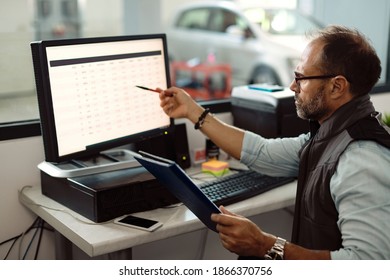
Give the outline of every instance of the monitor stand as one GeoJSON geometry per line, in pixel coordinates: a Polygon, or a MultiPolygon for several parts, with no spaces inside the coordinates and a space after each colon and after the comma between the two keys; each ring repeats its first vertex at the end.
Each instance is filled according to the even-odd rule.
{"type": "Polygon", "coordinates": [[[60,163],[48,162],[45,161],[37,165],[40,170],[53,177],[62,178],[67,178],[94,174],[141,166],[138,161],[134,159],[134,154],[132,151],[123,149],[116,149],[102,152],[98,155],[84,159],[75,159],[60,163]]]}

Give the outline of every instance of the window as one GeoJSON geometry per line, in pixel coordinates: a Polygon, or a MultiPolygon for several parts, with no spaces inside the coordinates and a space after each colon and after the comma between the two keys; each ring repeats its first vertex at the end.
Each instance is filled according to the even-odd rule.
{"type": "Polygon", "coordinates": [[[77,0],[43,0],[29,1],[15,1],[7,2],[7,8],[1,10],[1,26],[4,26],[0,30],[2,41],[0,48],[2,54],[1,58],[1,65],[7,69],[0,78],[0,119],[2,135],[0,140],[32,135],[37,135],[40,133],[39,122],[39,116],[31,54],[30,49],[30,42],[35,40],[76,37],[80,36],[80,20],[77,0]],[[14,129],[17,125],[19,129],[14,129]]]}
{"type": "Polygon", "coordinates": [[[0,97],[1,101],[0,120],[1,123],[10,123],[8,122],[36,119],[38,115],[36,99],[34,89],[35,86],[31,59],[31,55],[29,51],[29,43],[35,38],[30,25],[33,19],[31,12],[26,9],[26,5],[22,5],[20,1],[13,1],[7,4],[13,7],[14,12],[10,13],[9,9],[1,9],[0,16],[2,22],[0,27],[2,40],[0,46],[1,54],[1,67],[4,68],[0,77],[0,97]],[[18,13],[18,17],[13,16],[18,13]]]}
{"type": "MultiPolygon", "coordinates": [[[[135,2],[140,1],[138,7],[146,9],[151,13],[150,6],[154,7],[152,13],[161,13],[160,9],[155,10],[156,0],[113,1],[97,0],[22,0],[12,1],[0,0],[4,2],[0,11],[0,35],[2,39],[0,46],[0,66],[3,70],[0,79],[0,140],[6,140],[40,135],[40,126],[38,106],[30,47],[30,42],[37,40],[85,37],[114,36],[128,34],[136,34],[142,31],[134,28],[134,20],[128,20],[138,18],[139,12],[132,9],[135,2]]],[[[197,14],[191,15],[187,18],[183,18],[183,25],[195,24],[206,26],[208,18],[208,11],[200,10],[197,14]]],[[[227,111],[230,105],[225,102],[213,102],[210,106],[214,107],[213,112],[227,111]]],[[[154,24],[141,33],[155,33],[164,32],[159,24],[154,24]]],[[[138,19],[141,24],[143,19],[138,19]]],[[[152,21],[148,19],[148,24],[152,21]]]]}
{"type": "MultiPolygon", "coordinates": [[[[2,75],[0,77],[0,140],[12,139],[40,134],[39,114],[36,97],[34,76],[30,48],[30,41],[45,39],[102,36],[111,36],[141,32],[166,32],[168,36],[168,50],[174,51],[173,57],[180,61],[205,62],[214,60],[218,63],[223,63],[231,67],[232,75],[231,83],[224,75],[214,76],[209,86],[215,90],[225,90],[227,82],[233,86],[257,82],[276,82],[287,86],[292,79],[290,67],[295,67],[297,56],[292,56],[290,50],[286,53],[270,44],[260,45],[265,39],[260,37],[250,23],[252,17],[263,16],[262,28],[285,34],[282,27],[301,33],[312,21],[306,18],[295,18],[285,12],[273,12],[268,14],[254,10],[246,14],[236,10],[230,11],[225,7],[219,6],[222,1],[213,1],[211,6],[194,8],[179,15],[177,23],[180,30],[163,29],[177,8],[168,7],[174,3],[175,7],[190,1],[184,0],[117,0],[113,1],[97,0],[20,0],[14,1],[0,0],[1,5],[0,14],[0,34],[1,38],[0,51],[0,66],[2,75]],[[267,46],[274,50],[278,49],[277,57],[266,58],[271,52],[261,53],[267,46]],[[156,17],[143,18],[138,15],[143,13],[133,8],[145,9],[148,14],[155,13],[156,17]],[[272,61],[268,68],[255,65],[258,61],[272,61]],[[226,29],[232,23],[234,28],[226,29]],[[288,21],[282,20],[287,15],[288,21]],[[244,34],[247,39],[243,40],[244,34]]],[[[389,91],[390,85],[389,59],[390,23],[387,13],[380,11],[388,11],[389,4],[386,0],[373,5],[373,10],[367,8],[370,4],[360,0],[354,9],[367,16],[360,18],[348,17],[348,13],[326,13],[338,0],[319,1],[313,1],[313,15],[322,20],[334,23],[342,23],[362,29],[372,40],[382,61],[383,72],[380,83],[373,89],[375,93],[389,91]]],[[[201,99],[204,104],[227,104],[223,110],[230,107],[228,99],[216,101],[201,99]]],[[[190,86],[197,87],[202,77],[191,77],[190,86]]],[[[341,3],[339,11],[349,11],[350,6],[341,3]]],[[[289,43],[288,49],[298,45],[289,43]]],[[[217,107],[213,112],[221,112],[217,107]]],[[[222,95],[212,95],[217,98],[222,95]]]]}
{"type": "Polygon", "coordinates": [[[312,18],[302,14],[296,10],[278,9],[251,8],[243,11],[246,17],[257,24],[266,32],[271,34],[282,35],[304,35],[308,31],[319,27],[322,24],[320,24],[312,18]]]}
{"type": "Polygon", "coordinates": [[[70,38],[85,36],[92,36],[119,35],[122,31],[116,20],[122,13],[121,1],[100,2],[84,0],[22,0],[12,1],[0,0],[4,2],[0,11],[0,34],[1,38],[0,51],[0,67],[3,71],[0,77],[0,140],[5,140],[40,135],[39,111],[35,89],[35,82],[30,47],[30,42],[36,40],[70,38]],[[105,19],[104,23],[101,22],[104,14],[105,19]],[[83,21],[81,13],[83,9],[83,21]],[[106,13],[109,8],[110,13],[106,13]]]}
{"type": "Polygon", "coordinates": [[[208,9],[196,9],[184,13],[182,14],[177,23],[177,27],[181,28],[196,29],[203,29],[203,30],[207,29],[210,12],[208,9]]]}

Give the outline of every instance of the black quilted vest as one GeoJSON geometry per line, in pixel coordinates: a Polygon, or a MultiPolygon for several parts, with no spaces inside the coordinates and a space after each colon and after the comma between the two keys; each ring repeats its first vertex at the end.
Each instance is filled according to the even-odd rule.
{"type": "Polygon", "coordinates": [[[291,242],[309,249],[322,250],[336,250],[342,247],[341,233],[337,225],[338,214],[330,193],[330,180],[336,169],[340,155],[353,140],[369,140],[376,141],[386,147],[390,148],[390,134],[378,121],[378,115],[367,95],[353,100],[340,108],[327,120],[320,126],[316,123],[311,123],[311,138],[300,151],[300,163],[293,229],[291,242]]]}

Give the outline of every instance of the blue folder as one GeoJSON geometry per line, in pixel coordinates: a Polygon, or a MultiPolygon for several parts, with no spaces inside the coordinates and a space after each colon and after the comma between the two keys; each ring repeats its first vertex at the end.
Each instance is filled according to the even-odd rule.
{"type": "Polygon", "coordinates": [[[217,232],[215,223],[211,219],[211,213],[221,213],[217,206],[206,196],[185,172],[180,166],[173,161],[141,151],[139,153],[134,155],[135,159],[146,169],[163,185],[174,195],[210,229],[217,232]]]}

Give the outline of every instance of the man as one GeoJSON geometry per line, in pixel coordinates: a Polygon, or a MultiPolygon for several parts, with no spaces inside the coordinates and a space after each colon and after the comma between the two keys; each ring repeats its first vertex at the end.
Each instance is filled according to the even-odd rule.
{"type": "Polygon", "coordinates": [[[291,242],[262,231],[259,227],[246,218],[233,214],[221,206],[222,214],[212,214],[212,220],[216,222],[222,244],[225,248],[242,256],[277,259],[390,259],[390,136],[388,130],[380,123],[380,114],[376,113],[368,94],[379,78],[381,70],[380,61],[375,51],[364,37],[358,31],[339,26],[331,26],[321,31],[307,46],[295,71],[295,78],[289,88],[295,92],[295,103],[298,116],[310,121],[310,132],[293,138],[268,139],[223,123],[207,112],[180,89],[173,88],[160,92],[161,106],[168,115],[175,118],[182,117],[187,118],[216,144],[225,151],[250,167],[265,174],[276,176],[298,176],[293,231],[291,242]]]}

